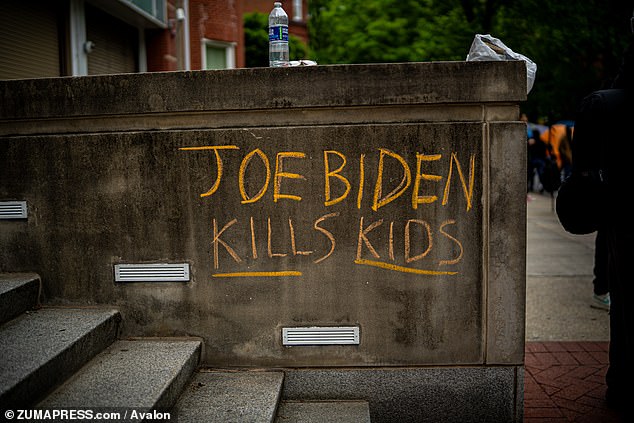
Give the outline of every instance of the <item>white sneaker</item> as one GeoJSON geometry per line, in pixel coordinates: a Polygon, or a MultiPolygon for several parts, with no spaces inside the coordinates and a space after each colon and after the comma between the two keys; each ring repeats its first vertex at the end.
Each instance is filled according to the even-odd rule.
{"type": "Polygon", "coordinates": [[[590,306],[594,308],[605,310],[609,311],[611,302],[610,301],[610,297],[609,293],[605,293],[607,294],[601,295],[593,294],[592,301],[590,306]]]}

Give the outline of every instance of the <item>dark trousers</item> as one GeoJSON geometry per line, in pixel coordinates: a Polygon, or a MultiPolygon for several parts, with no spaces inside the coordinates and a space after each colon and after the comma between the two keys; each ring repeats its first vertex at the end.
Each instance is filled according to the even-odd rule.
{"type": "Polygon", "coordinates": [[[542,184],[542,180],[545,164],[545,160],[537,158],[531,159],[529,157],[527,169],[528,173],[528,191],[533,191],[535,187],[534,188],[534,183],[535,173],[537,174],[539,183],[542,184]]]}
{"type": "Polygon", "coordinates": [[[608,239],[606,235],[605,230],[601,229],[597,233],[595,241],[595,250],[593,274],[594,274],[593,285],[594,293],[598,295],[604,295],[609,292],[608,275],[608,239]]]}

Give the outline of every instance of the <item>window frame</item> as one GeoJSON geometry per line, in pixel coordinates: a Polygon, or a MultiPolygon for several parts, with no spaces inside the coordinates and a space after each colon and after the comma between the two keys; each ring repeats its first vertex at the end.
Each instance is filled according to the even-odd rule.
{"type": "Polygon", "coordinates": [[[235,52],[237,43],[233,42],[227,42],[203,38],[201,44],[201,66],[203,70],[209,70],[207,66],[207,47],[219,48],[225,50],[225,55],[226,65],[225,69],[235,69],[236,65],[236,56],[235,52]]]}

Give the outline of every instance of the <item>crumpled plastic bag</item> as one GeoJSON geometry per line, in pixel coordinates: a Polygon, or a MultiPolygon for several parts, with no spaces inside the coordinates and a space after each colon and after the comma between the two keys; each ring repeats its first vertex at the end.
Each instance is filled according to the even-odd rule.
{"type": "Polygon", "coordinates": [[[317,64],[317,62],[311,60],[307,60],[303,59],[304,60],[295,61],[291,61],[289,62],[289,66],[293,67],[300,66],[316,66],[317,64]]]}
{"type": "Polygon", "coordinates": [[[527,94],[532,90],[535,78],[537,66],[532,60],[525,56],[515,52],[505,45],[502,41],[488,34],[476,34],[466,59],[468,61],[492,61],[515,60],[522,60],[526,63],[527,79],[527,94]]]}

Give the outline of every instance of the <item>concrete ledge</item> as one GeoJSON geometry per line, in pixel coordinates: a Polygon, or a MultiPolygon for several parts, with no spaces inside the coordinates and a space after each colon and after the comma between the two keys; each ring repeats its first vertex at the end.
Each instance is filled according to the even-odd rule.
{"type": "Polygon", "coordinates": [[[276,423],[321,423],[326,422],[349,423],[370,423],[370,413],[368,403],[363,401],[282,401],[278,409],[276,423]]]}
{"type": "Polygon", "coordinates": [[[262,372],[248,371],[240,372],[200,371],[194,377],[190,385],[179,399],[174,408],[174,414],[177,418],[179,423],[190,422],[273,422],[282,387],[284,374],[280,372],[262,372]]]}
{"type": "Polygon", "coordinates": [[[0,273],[0,324],[16,317],[26,311],[34,308],[39,304],[40,284],[40,276],[34,273],[0,273]]]}
{"type": "Polygon", "coordinates": [[[41,402],[37,406],[45,409],[82,407],[101,408],[168,409],[173,405],[197,366],[200,356],[201,342],[197,340],[120,340],[98,355],[75,375],[41,402]]]}
{"type": "Polygon", "coordinates": [[[299,68],[258,68],[211,71],[168,72],[80,77],[0,81],[0,120],[9,119],[85,116],[98,115],[180,112],[196,112],[214,110],[261,110],[311,107],[362,106],[446,103],[517,102],[526,100],[526,71],[524,61],[443,62],[314,66],[299,68]]]}
{"type": "Polygon", "coordinates": [[[511,121],[516,119],[519,112],[518,106],[496,103],[495,105],[447,104],[441,109],[433,105],[410,105],[405,108],[395,105],[345,107],[276,109],[237,111],[205,111],[188,113],[170,112],[132,115],[126,114],[77,117],[61,117],[39,118],[24,120],[0,120],[0,136],[67,134],[104,133],[139,131],[174,130],[192,130],[206,128],[301,126],[317,125],[326,122],[330,124],[365,124],[378,121],[385,123],[445,122],[448,116],[459,116],[461,122],[469,121],[496,120],[511,121]]]}
{"type": "Polygon", "coordinates": [[[110,309],[83,309],[51,308],[27,313],[9,322],[0,328],[0,351],[4,352],[0,365],[0,402],[7,407],[32,405],[47,391],[63,381],[87,362],[96,354],[115,340],[120,320],[119,311],[110,309]]]}
{"type": "Polygon", "coordinates": [[[322,401],[334,398],[341,400],[363,400],[368,402],[373,423],[414,423],[427,422],[450,423],[493,423],[512,422],[521,423],[523,419],[522,396],[514,394],[522,382],[523,368],[510,366],[506,367],[487,367],[382,368],[368,369],[301,369],[285,370],[285,380],[282,400],[322,401]]]}

